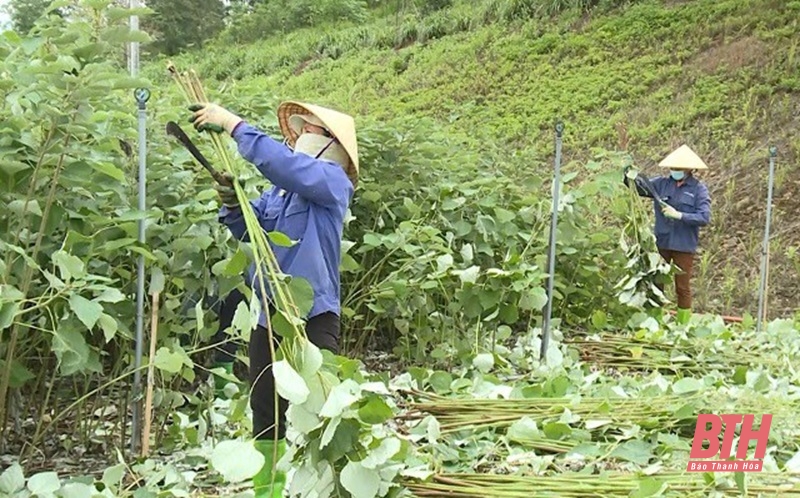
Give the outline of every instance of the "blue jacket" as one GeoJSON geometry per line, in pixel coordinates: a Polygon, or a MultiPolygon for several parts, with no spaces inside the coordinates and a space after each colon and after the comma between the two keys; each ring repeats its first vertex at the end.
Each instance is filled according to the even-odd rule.
{"type": "MultiPolygon", "coordinates": [[[[289,275],[307,279],[314,291],[314,303],[307,319],[328,311],[341,315],[339,269],[344,218],[354,191],[354,187],[342,167],[337,164],[317,159],[302,153],[298,153],[246,123],[240,123],[232,133],[240,154],[255,166],[274,186],[251,203],[263,230],[281,232],[297,243],[291,247],[283,247],[270,243],[282,272],[289,275]]],[[[241,208],[229,209],[223,205],[219,213],[219,220],[227,226],[236,238],[245,242],[249,241],[241,208]]],[[[261,296],[253,263],[249,270],[248,284],[261,296]]],[[[266,326],[266,317],[262,309],[259,325],[266,326]]]]}
{"type": "MultiPolygon", "coordinates": [[[[679,187],[677,181],[668,176],[662,176],[650,180],[657,194],[668,204],[683,214],[682,219],[676,220],[665,217],[658,202],[654,198],[656,241],[658,248],[683,252],[693,253],[697,251],[699,240],[699,228],[709,224],[711,215],[711,201],[707,187],[691,175],[679,187]]],[[[644,189],[636,183],[639,194],[644,197],[653,197],[644,189]]],[[[625,177],[625,184],[629,182],[625,177]]]]}

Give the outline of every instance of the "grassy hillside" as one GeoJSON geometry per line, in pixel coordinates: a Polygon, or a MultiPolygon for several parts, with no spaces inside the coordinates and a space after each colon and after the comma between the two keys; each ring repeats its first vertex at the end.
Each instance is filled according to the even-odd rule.
{"type": "MultiPolygon", "coordinates": [[[[581,166],[595,148],[615,148],[620,123],[627,128],[628,148],[639,166],[657,175],[656,162],[678,145],[688,143],[705,158],[712,170],[703,176],[713,195],[713,225],[705,230],[695,284],[699,309],[725,313],[755,312],[766,199],[769,143],[778,147],[769,305],[773,316],[797,309],[792,297],[800,286],[794,276],[800,262],[793,249],[799,241],[791,213],[796,203],[791,193],[800,180],[796,165],[800,143],[800,60],[798,56],[800,3],[771,0],[721,0],[619,2],[625,5],[611,9],[568,10],[556,16],[534,15],[525,9],[539,1],[457,2],[452,8],[424,17],[409,13],[378,19],[364,25],[316,28],[246,46],[226,46],[182,58],[207,78],[217,78],[234,91],[272,99],[294,98],[331,104],[353,112],[361,123],[378,122],[401,129],[420,118],[432,118],[443,133],[464,145],[446,155],[455,164],[463,147],[493,158],[493,166],[508,174],[536,177],[550,174],[553,151],[552,124],[558,117],[565,120],[564,155],[568,170],[577,171],[579,180],[587,175],[581,166]]],[[[380,163],[362,166],[370,179],[381,181],[380,163]]]]}

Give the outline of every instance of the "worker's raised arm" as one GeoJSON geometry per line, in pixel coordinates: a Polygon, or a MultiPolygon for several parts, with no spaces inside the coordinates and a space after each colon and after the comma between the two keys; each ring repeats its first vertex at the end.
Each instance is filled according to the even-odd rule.
{"type": "Polygon", "coordinates": [[[242,121],[233,131],[232,135],[237,143],[240,154],[251,163],[273,184],[287,191],[296,193],[311,202],[329,207],[346,205],[355,189],[346,173],[339,165],[314,158],[304,153],[292,151],[289,147],[242,121]]]}

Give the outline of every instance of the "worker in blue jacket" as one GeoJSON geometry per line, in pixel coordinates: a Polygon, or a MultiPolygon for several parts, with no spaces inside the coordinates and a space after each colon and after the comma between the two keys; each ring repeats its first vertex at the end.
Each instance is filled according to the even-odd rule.
{"type": "MultiPolygon", "coordinates": [[[[215,104],[198,104],[190,107],[194,112],[191,120],[198,130],[212,129],[223,130],[236,140],[239,153],[259,170],[273,186],[250,203],[264,230],[281,232],[297,243],[291,247],[271,246],[283,273],[308,280],[313,289],[313,305],[306,319],[307,338],[318,347],[337,353],[340,328],[340,283],[339,264],[345,216],[358,179],[358,154],[354,121],[352,117],[324,107],[296,102],[283,102],[278,109],[278,121],[286,143],[275,140],[229,111],[215,104]]],[[[285,451],[285,414],[287,402],[279,397],[280,416],[275,420],[275,381],[271,371],[266,371],[272,363],[267,330],[266,312],[262,310],[258,326],[251,335],[249,356],[252,391],[250,403],[253,413],[253,428],[257,448],[265,457],[265,465],[253,481],[256,498],[281,496],[286,476],[273,466],[285,451]],[[270,490],[274,475],[275,487],[270,490]]],[[[233,188],[233,178],[228,175],[229,186],[217,187],[222,203],[219,218],[239,240],[249,241],[242,212],[233,188]]],[[[249,280],[253,288],[255,269],[253,265],[249,280]]],[[[275,334],[276,348],[279,336],[275,334]]]]}
{"type": "MultiPolygon", "coordinates": [[[[634,181],[640,195],[654,199],[656,244],[661,255],[667,262],[676,264],[680,270],[675,276],[675,290],[677,297],[677,321],[684,324],[688,322],[691,316],[692,301],[691,280],[694,263],[694,257],[698,250],[700,228],[709,224],[711,216],[711,200],[707,186],[694,176],[695,171],[709,169],[702,159],[687,145],[683,145],[663,159],[659,166],[669,170],[669,175],[655,178],[649,181],[661,201],[657,201],[652,192],[647,189],[644,182],[634,181]]],[[[628,184],[627,167],[624,182],[628,184]]]]}

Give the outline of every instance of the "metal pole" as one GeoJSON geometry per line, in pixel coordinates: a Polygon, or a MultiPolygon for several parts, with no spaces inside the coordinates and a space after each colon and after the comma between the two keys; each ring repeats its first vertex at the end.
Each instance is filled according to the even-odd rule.
{"type": "MultiPolygon", "coordinates": [[[[136,332],[134,376],[132,432],[131,451],[136,453],[140,440],[142,378],[140,369],[142,365],[145,281],[144,256],[140,255],[138,259],[136,332]]],[[[150,95],[147,89],[140,88],[135,91],[135,98],[137,102],[138,115],[139,155],[138,188],[138,208],[141,216],[146,209],[146,103],[150,95]]],[[[145,244],[145,221],[142,217],[138,223],[138,239],[141,244],[145,244]]]]}
{"type": "MultiPolygon", "coordinates": [[[[140,370],[142,358],[144,299],[144,258],[140,254],[137,264],[137,305],[134,377],[131,450],[135,454],[140,443],[141,419],[141,375],[140,370]]],[[[147,92],[137,89],[134,95],[137,102],[138,114],[139,154],[138,201],[140,213],[145,210],[145,156],[146,152],[145,141],[145,107],[147,92]]],[[[128,67],[131,77],[137,77],[139,68],[139,42],[131,42],[129,46],[128,61],[128,67]]],[[[130,15],[130,30],[136,32],[139,28],[139,20],[137,15],[130,15]]],[[[139,242],[144,243],[145,237],[144,220],[139,220],[139,242]]],[[[135,9],[139,7],[140,0],[129,0],[129,9],[135,9]]]]}
{"type": "MultiPolygon", "coordinates": [[[[139,66],[139,42],[131,42],[129,46],[129,55],[128,64],[130,73],[132,77],[137,77],[139,66]]],[[[132,15],[130,19],[130,27],[131,31],[138,31],[139,27],[139,20],[137,15],[132,15]]],[[[129,6],[132,10],[140,6],[140,0],[129,0],[129,6]]]]}
{"type": "Polygon", "coordinates": [[[550,336],[550,325],[552,310],[555,263],[555,248],[560,186],[560,172],[561,154],[562,136],[564,128],[564,124],[560,121],[555,125],[556,139],[555,166],[554,179],[554,189],[549,242],[548,263],[548,284],[546,309],[543,321],[543,331],[540,355],[540,360],[544,361],[549,344],[550,336]]]}
{"type": "Polygon", "coordinates": [[[769,238],[771,218],[773,189],[775,159],[777,155],[777,147],[771,146],[769,150],[770,155],[769,166],[767,207],[764,239],[762,248],[761,263],[761,275],[759,291],[757,327],[757,333],[760,333],[762,329],[762,322],[766,314],[764,307],[765,293],[767,278],[767,268],[769,252],[769,238]]]}

